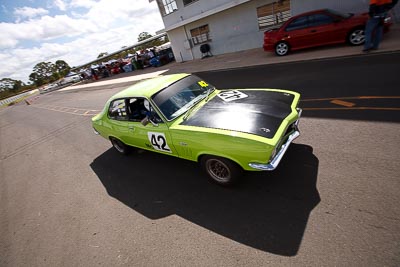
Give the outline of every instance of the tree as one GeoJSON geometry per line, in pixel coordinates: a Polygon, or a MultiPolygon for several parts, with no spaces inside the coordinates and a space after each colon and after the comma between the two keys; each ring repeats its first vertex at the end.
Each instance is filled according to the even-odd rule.
{"type": "Polygon", "coordinates": [[[47,83],[52,82],[53,82],[68,74],[71,68],[70,67],[64,60],[57,60],[54,64],[50,62],[41,62],[35,65],[32,72],[29,77],[29,80],[33,82],[36,86],[40,86],[47,83]]]}
{"type": "Polygon", "coordinates": [[[54,72],[57,72],[55,64],[54,64],[50,62],[42,62],[38,63],[34,66],[33,71],[29,77],[29,79],[35,83],[38,86],[42,85],[50,81],[52,76],[54,72]]]}
{"type": "Polygon", "coordinates": [[[58,74],[59,75],[55,75],[53,72],[53,78],[58,76],[57,80],[59,77],[63,77],[68,74],[71,68],[70,67],[64,60],[58,60],[55,62],[55,66],[56,72],[54,72],[58,74]]]}
{"type": "Polygon", "coordinates": [[[29,80],[33,82],[36,86],[40,86],[46,83],[45,82],[45,81],[38,73],[34,72],[29,75],[29,80]]]}
{"type": "Polygon", "coordinates": [[[6,91],[17,90],[21,89],[21,88],[26,85],[21,81],[19,80],[15,80],[10,78],[4,78],[0,80],[0,91],[6,91]]]}
{"type": "Polygon", "coordinates": [[[152,35],[147,32],[143,32],[139,34],[138,38],[138,42],[140,42],[150,38],[154,36],[152,35]]]}
{"type": "MultiPolygon", "coordinates": [[[[161,37],[157,39],[147,42],[142,45],[135,47],[136,49],[141,50],[148,48],[152,48],[156,46],[158,46],[165,43],[169,41],[167,36],[163,37],[161,37]]],[[[139,42],[144,41],[154,36],[152,35],[147,32],[143,32],[139,34],[138,39],[139,42]]]]}

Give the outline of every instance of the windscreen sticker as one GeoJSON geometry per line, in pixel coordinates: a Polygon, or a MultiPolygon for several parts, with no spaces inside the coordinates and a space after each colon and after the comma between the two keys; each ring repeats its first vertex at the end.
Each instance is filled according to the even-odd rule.
{"type": "Polygon", "coordinates": [[[232,90],[230,91],[225,91],[218,94],[218,98],[219,97],[223,100],[227,102],[228,102],[240,99],[246,98],[249,96],[237,90],[232,90]]]}
{"type": "Polygon", "coordinates": [[[165,133],[149,132],[148,133],[148,138],[154,149],[165,152],[172,153],[172,152],[167,143],[167,140],[164,134],[165,133]]]}
{"type": "Polygon", "coordinates": [[[202,87],[206,87],[209,85],[204,81],[199,81],[198,84],[202,87]]]}

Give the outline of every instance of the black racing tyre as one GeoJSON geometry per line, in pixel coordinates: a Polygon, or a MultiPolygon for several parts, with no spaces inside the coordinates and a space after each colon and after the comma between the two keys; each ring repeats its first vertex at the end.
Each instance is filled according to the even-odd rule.
{"type": "Polygon", "coordinates": [[[214,156],[205,155],[207,156],[202,156],[200,160],[200,164],[202,168],[211,180],[216,183],[223,186],[227,186],[235,184],[239,179],[242,176],[243,170],[241,167],[234,162],[225,158],[214,156]]]}
{"type": "Polygon", "coordinates": [[[290,50],[290,47],[288,43],[283,41],[279,41],[275,46],[275,54],[279,56],[284,56],[288,54],[290,50]]]}
{"type": "Polygon", "coordinates": [[[118,152],[124,155],[128,155],[131,151],[131,148],[118,139],[116,138],[110,137],[110,140],[112,145],[115,149],[118,152]]]}
{"type": "Polygon", "coordinates": [[[363,27],[358,27],[353,29],[348,33],[347,40],[348,44],[353,45],[351,46],[356,46],[364,44],[365,40],[365,32],[363,27]]]}

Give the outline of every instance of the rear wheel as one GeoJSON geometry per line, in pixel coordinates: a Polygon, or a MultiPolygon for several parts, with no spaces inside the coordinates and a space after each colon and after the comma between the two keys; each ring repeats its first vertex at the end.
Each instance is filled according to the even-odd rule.
{"type": "Polygon", "coordinates": [[[203,156],[200,161],[201,166],[211,180],[216,183],[220,185],[226,186],[231,185],[237,182],[241,176],[243,172],[242,168],[232,161],[225,158],[213,156],[203,156]]]}
{"type": "Polygon", "coordinates": [[[353,46],[362,45],[365,41],[365,33],[364,28],[360,28],[357,28],[350,31],[347,38],[347,42],[351,45],[353,46]]]}
{"type": "Polygon", "coordinates": [[[279,42],[278,42],[275,47],[275,51],[276,55],[280,56],[284,56],[288,54],[290,50],[289,44],[283,41],[279,42]]]}
{"type": "Polygon", "coordinates": [[[112,144],[116,151],[120,153],[125,155],[129,154],[131,150],[129,146],[128,146],[118,139],[111,137],[110,136],[110,140],[112,144]]]}

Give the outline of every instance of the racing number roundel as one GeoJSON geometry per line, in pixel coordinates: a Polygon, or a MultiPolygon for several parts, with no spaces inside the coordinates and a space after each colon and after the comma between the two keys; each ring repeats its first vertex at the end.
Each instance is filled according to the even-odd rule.
{"type": "Polygon", "coordinates": [[[154,149],[156,149],[156,150],[170,153],[172,152],[167,143],[167,140],[164,134],[165,133],[152,132],[148,132],[148,138],[150,142],[154,149]]]}

